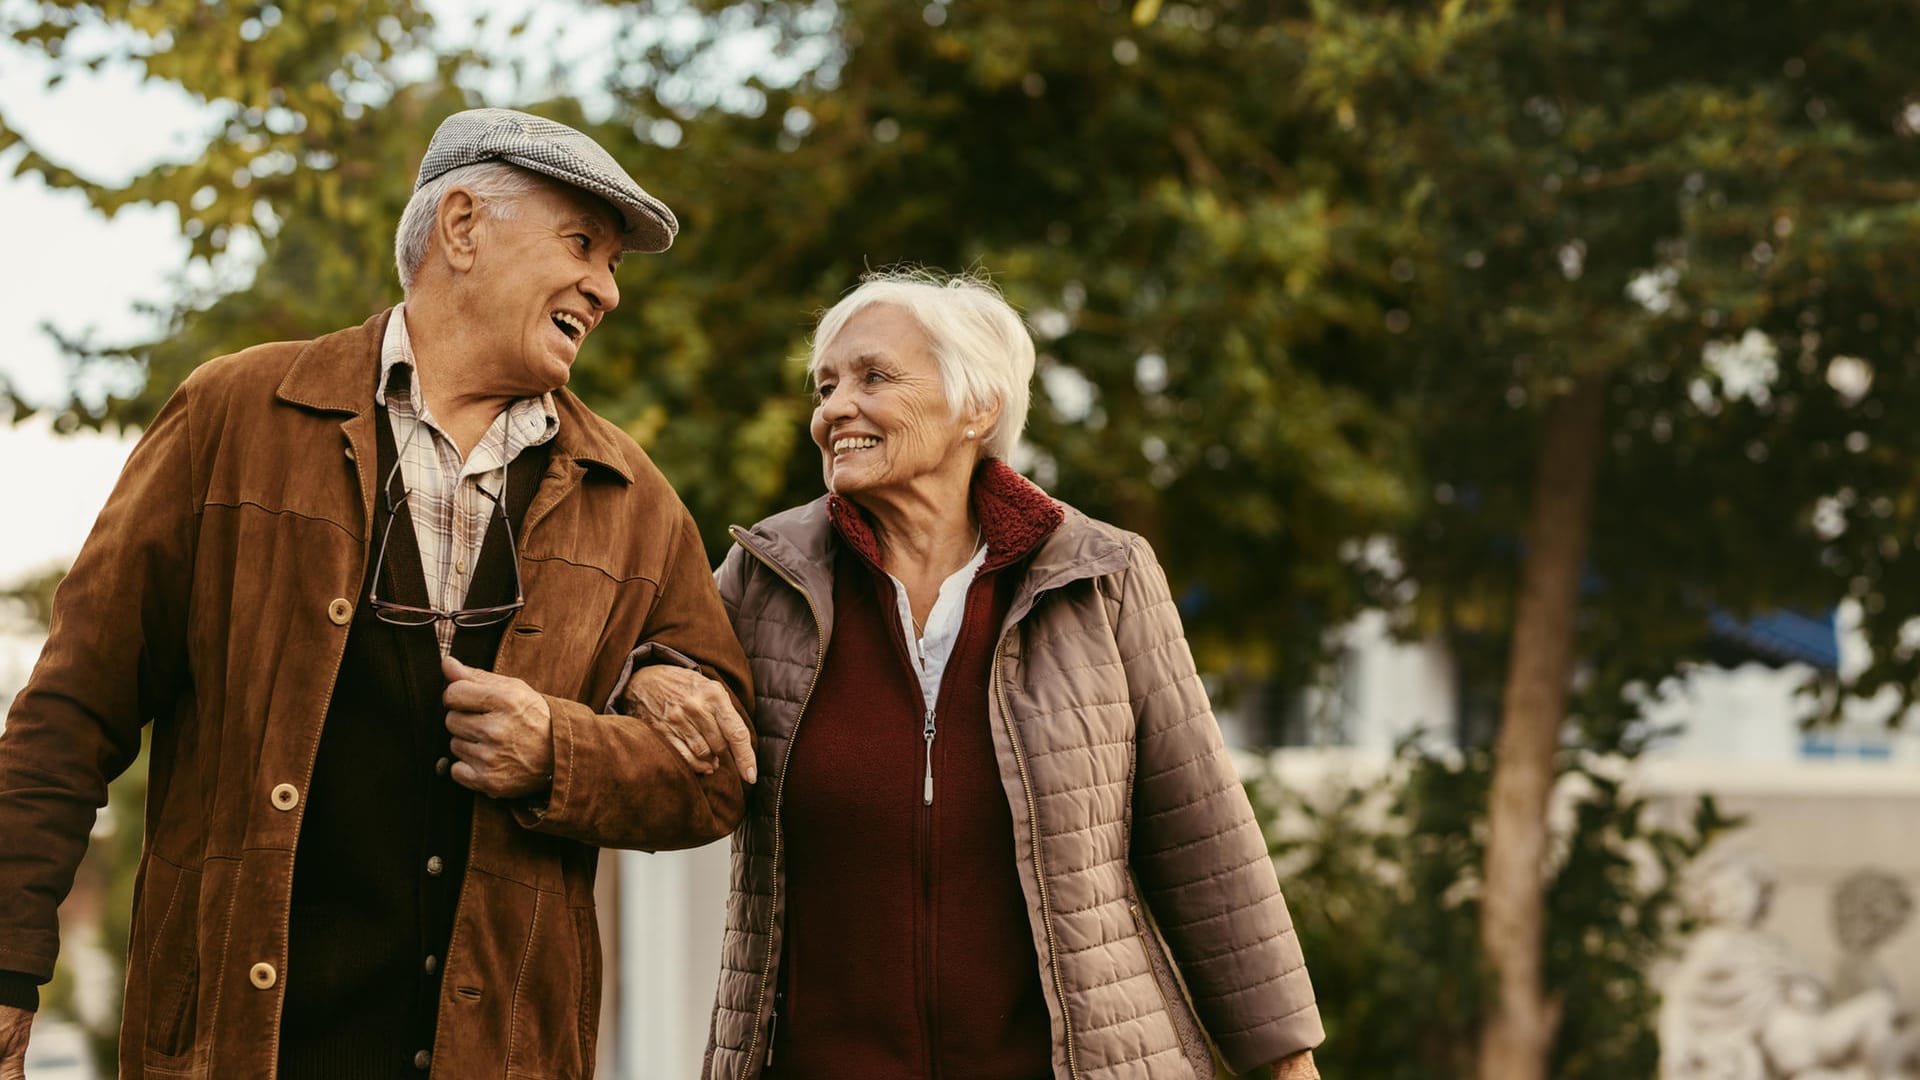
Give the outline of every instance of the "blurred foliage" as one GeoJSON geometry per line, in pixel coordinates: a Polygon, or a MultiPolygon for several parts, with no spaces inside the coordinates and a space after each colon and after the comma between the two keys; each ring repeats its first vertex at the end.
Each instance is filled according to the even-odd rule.
{"type": "MultiPolygon", "coordinates": [[[[685,496],[718,556],[726,528],[819,493],[800,365],[809,321],[870,267],[900,262],[991,270],[1043,339],[1028,468],[1060,497],[1151,536],[1187,599],[1203,657],[1235,648],[1298,683],[1319,651],[1320,633],[1364,599],[1339,550],[1347,538],[1384,530],[1410,511],[1408,442],[1387,408],[1397,388],[1385,369],[1353,362],[1378,325],[1391,251],[1363,207],[1337,207],[1298,149],[1328,134],[1302,110],[1293,80],[1306,50],[1272,5],[1166,5],[1144,26],[1116,4],[903,4],[631,4],[614,7],[612,80],[582,100],[531,102],[528,107],[587,128],[678,212],[684,231],[670,254],[626,262],[622,310],[595,334],[574,371],[573,389],[642,442],[685,496]],[[747,39],[769,43],[763,72],[728,57],[747,39]]],[[[160,339],[113,350],[77,343],[88,363],[145,372],[144,391],[99,410],[69,406],[79,423],[143,423],[196,363],[265,339],[306,337],[356,322],[396,299],[388,240],[428,134],[490,61],[463,53],[435,57],[433,77],[403,84],[395,73],[432,33],[424,13],[406,4],[324,5],[266,26],[259,4],[191,3],[195,19],[222,20],[227,33],[157,33],[132,45],[157,77],[178,79],[228,119],[201,163],[156,169],[123,192],[104,190],[31,154],[22,167],[84,189],[104,208],[137,198],[181,207],[200,254],[215,254],[257,228],[267,254],[252,286],[224,297],[188,297],[160,339]],[[260,22],[251,40],[231,27],[260,22]]],[[[132,26],[132,8],[47,2],[15,37],[54,47],[85,22],[132,26]]]]}
{"type": "MultiPolygon", "coordinates": [[[[29,149],[19,168],[84,191],[107,212],[137,200],[175,207],[200,258],[258,239],[265,258],[250,287],[225,295],[186,295],[157,340],[120,347],[68,341],[85,365],[129,368],[144,390],[96,409],[68,402],[69,423],[144,423],[190,368],[218,353],[351,325],[396,299],[389,236],[429,132],[479,85],[521,87],[515,101],[587,128],[677,210],[685,228],[672,253],[627,262],[624,310],[599,330],[576,367],[573,388],[647,447],[688,499],[717,556],[726,529],[819,492],[799,366],[808,320],[869,268],[901,261],[992,270],[1042,338],[1028,469],[1059,496],[1154,539],[1185,604],[1204,664],[1235,659],[1297,686],[1321,654],[1323,630],[1369,602],[1402,613],[1407,630],[1458,635],[1483,681],[1498,686],[1540,408],[1576,372],[1607,372],[1611,409],[1581,639],[1589,724],[1630,722],[1623,687],[1654,685],[1703,652],[1708,611],[1824,610],[1841,594],[1862,600],[1877,662],[1851,691],[1911,690],[1919,659],[1898,638],[1920,588],[1900,556],[1920,527],[1920,399],[1920,183],[1920,82],[1893,43],[1920,31],[1920,11],[1866,0],[1789,0],[1737,21],[1699,0],[1551,2],[941,3],[660,0],[573,8],[607,34],[606,78],[558,98],[523,62],[561,44],[520,23],[513,58],[450,49],[421,5],[387,0],[321,3],[293,14],[268,3],[42,1],[12,6],[8,33],[73,72],[128,59],[200,96],[220,120],[202,157],[104,188],[29,149]],[[1392,536],[1394,559],[1361,559],[1357,538],[1392,536]]],[[[21,139],[0,115],[0,150],[21,139]]]]}
{"type": "MultiPolygon", "coordinates": [[[[1375,1080],[1464,1080],[1472,1075],[1489,980],[1479,939],[1479,894],[1491,757],[1482,751],[1439,757],[1403,745],[1390,776],[1309,797],[1283,787],[1271,776],[1249,785],[1281,871],[1329,1035],[1315,1058],[1324,1075],[1375,1080]]],[[[1684,869],[1707,845],[1740,822],[1723,816],[1710,798],[1698,800],[1686,830],[1660,827],[1662,813],[1614,779],[1620,759],[1591,757],[1572,767],[1562,782],[1573,792],[1571,825],[1561,837],[1548,887],[1547,983],[1550,991],[1564,997],[1565,1016],[1549,1074],[1559,1080],[1599,1080],[1656,1075],[1656,993],[1650,973],[1688,927],[1677,893],[1684,869]]]]}
{"type": "Polygon", "coordinates": [[[1900,628],[1920,610],[1910,549],[1919,525],[1920,314],[1908,300],[1920,287],[1920,76],[1893,42],[1920,33],[1920,9],[1863,0],[1766,4],[1729,24],[1722,7],[1685,0],[1583,3],[1316,3],[1300,93],[1339,130],[1349,162],[1347,196],[1381,207],[1397,200],[1417,226],[1399,233],[1390,274],[1394,291],[1377,362],[1407,379],[1401,402],[1422,465],[1417,509],[1397,539],[1401,564],[1382,575],[1380,597],[1417,631],[1445,633],[1463,644],[1472,681],[1501,686],[1522,532],[1547,403],[1583,374],[1606,379],[1609,411],[1575,649],[1586,679],[1573,710],[1602,738],[1634,721],[1639,695],[1706,654],[1711,611],[1746,616],[1783,608],[1826,612],[1844,595],[1861,601],[1876,663],[1851,686],[1824,685],[1826,706],[1891,687],[1910,699],[1920,667],[1900,628]]]}
{"type": "Polygon", "coordinates": [[[30,573],[11,583],[0,587],[0,601],[10,602],[34,627],[44,630],[51,621],[54,592],[66,573],[65,565],[55,565],[41,571],[30,573]]]}

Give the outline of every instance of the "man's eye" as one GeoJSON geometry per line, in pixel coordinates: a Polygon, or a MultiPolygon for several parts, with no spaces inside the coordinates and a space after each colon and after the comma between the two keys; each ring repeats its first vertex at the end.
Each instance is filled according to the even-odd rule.
{"type": "Polygon", "coordinates": [[[865,381],[871,384],[885,381],[886,376],[879,371],[870,369],[865,376],[865,381]]]}
{"type": "Polygon", "coordinates": [[[587,252],[592,247],[592,241],[590,237],[584,234],[575,233],[569,238],[573,240],[578,244],[579,250],[583,253],[587,252]]]}

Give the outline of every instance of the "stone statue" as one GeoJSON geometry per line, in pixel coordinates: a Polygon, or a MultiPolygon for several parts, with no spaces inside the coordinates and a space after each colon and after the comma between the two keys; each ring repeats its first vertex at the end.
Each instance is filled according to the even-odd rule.
{"type": "Polygon", "coordinates": [[[1893,981],[1873,954],[1903,929],[1913,914],[1914,900],[1902,880],[1881,870],[1862,869],[1847,876],[1835,889],[1832,909],[1834,934],[1842,949],[1842,957],[1837,966],[1832,991],[1841,1000],[1875,988],[1895,992],[1893,981]]]}
{"type": "MultiPolygon", "coordinates": [[[[1832,910],[1835,936],[1843,951],[1833,978],[1833,997],[1842,1001],[1877,989],[1898,996],[1894,980],[1875,955],[1885,943],[1898,935],[1911,920],[1916,902],[1902,879],[1878,869],[1862,869],[1847,876],[1834,891],[1832,910]]],[[[1909,1014],[1887,1058],[1898,1076],[1920,1076],[1920,1018],[1909,1014]]]]}
{"type": "Polygon", "coordinates": [[[1739,849],[1721,848],[1703,859],[1692,879],[1694,910],[1706,923],[1689,943],[1667,983],[1660,1019],[1662,1080],[1906,1080],[1897,1063],[1899,1007],[1891,991],[1875,986],[1836,1001],[1778,937],[1759,929],[1771,903],[1774,876],[1757,858],[1739,849]]]}

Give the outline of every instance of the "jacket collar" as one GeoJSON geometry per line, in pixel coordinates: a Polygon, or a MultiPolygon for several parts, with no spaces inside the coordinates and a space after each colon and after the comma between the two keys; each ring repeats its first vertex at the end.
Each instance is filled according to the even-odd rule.
{"type": "MultiPolygon", "coordinates": [[[[381,345],[393,308],[372,316],[363,324],[312,340],[296,357],[277,389],[277,399],[290,405],[343,415],[366,416],[373,412],[381,345]]],[[[573,393],[563,388],[552,394],[560,422],[553,443],[555,454],[599,467],[632,484],[635,476],[624,452],[612,434],[612,426],[591,412],[573,393]]]]}
{"type": "MultiPolygon", "coordinates": [[[[975,470],[968,497],[989,551],[980,572],[983,576],[1026,557],[1052,534],[1065,516],[1062,506],[1003,462],[990,457],[975,470]]],[[[878,542],[869,515],[838,494],[827,497],[829,519],[842,541],[875,568],[883,568],[878,542]]]]}
{"type": "MultiPolygon", "coordinates": [[[[991,506],[982,513],[983,535],[990,529],[988,566],[1005,565],[1032,553],[1010,618],[1016,621],[1039,593],[1078,581],[1119,572],[1127,566],[1129,535],[1056,501],[1003,463],[993,459],[975,475],[975,511],[982,512],[982,478],[993,492],[984,500],[991,506]],[[994,536],[1002,540],[999,549],[994,548],[994,536]]],[[[833,519],[835,497],[828,495],[764,519],[750,529],[733,528],[734,537],[808,594],[830,624],[831,583],[835,546],[843,541],[833,519]]]]}

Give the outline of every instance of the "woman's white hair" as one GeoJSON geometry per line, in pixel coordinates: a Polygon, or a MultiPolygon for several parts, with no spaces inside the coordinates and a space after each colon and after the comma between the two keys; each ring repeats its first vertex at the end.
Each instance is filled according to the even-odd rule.
{"type": "Polygon", "coordinates": [[[537,174],[500,161],[485,161],[449,170],[416,190],[402,213],[395,235],[395,260],[403,295],[410,294],[415,277],[424,260],[432,238],[439,204],[446,193],[456,186],[466,187],[498,219],[509,219],[515,216],[515,199],[536,189],[543,180],[537,174]]]}
{"type": "Polygon", "coordinates": [[[927,335],[942,378],[945,397],[956,416],[1000,404],[1000,416],[989,431],[981,433],[985,454],[1003,459],[1010,456],[1024,429],[1031,401],[1030,385],[1037,361],[1033,341],[1020,317],[985,275],[970,273],[949,276],[922,269],[888,269],[864,274],[860,284],[823,314],[814,333],[807,374],[816,372],[823,354],[855,315],[875,305],[894,305],[911,315],[927,335]]]}

